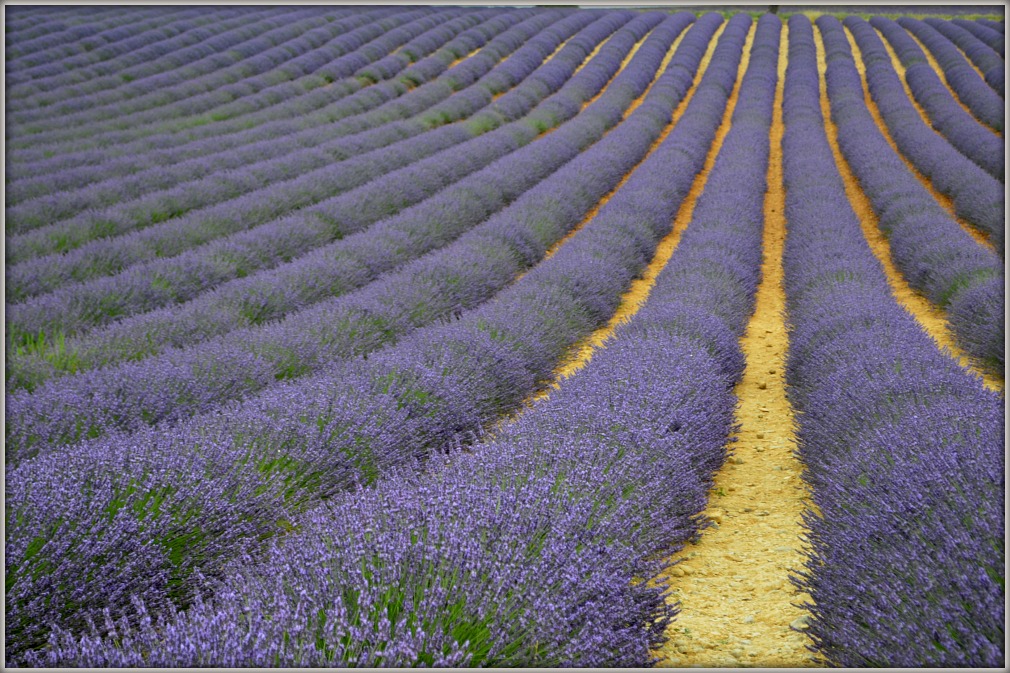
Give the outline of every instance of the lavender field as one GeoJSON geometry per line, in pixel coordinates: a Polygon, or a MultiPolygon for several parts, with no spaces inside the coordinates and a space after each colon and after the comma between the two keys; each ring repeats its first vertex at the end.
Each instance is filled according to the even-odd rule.
{"type": "Polygon", "coordinates": [[[14,667],[345,666],[998,666],[1005,666],[1005,25],[991,18],[733,13],[549,7],[300,6],[52,6],[6,6],[5,355],[5,665],[14,667]]]}

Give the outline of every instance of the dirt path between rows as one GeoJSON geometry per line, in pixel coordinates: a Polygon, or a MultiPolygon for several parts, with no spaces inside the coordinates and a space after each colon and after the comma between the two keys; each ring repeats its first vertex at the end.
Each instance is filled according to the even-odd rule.
{"type": "Polygon", "coordinates": [[[668,630],[669,641],[658,654],[665,666],[801,667],[819,664],[807,648],[811,641],[803,634],[807,612],[796,606],[811,598],[798,592],[789,580],[789,571],[803,568],[801,514],[807,506],[807,491],[800,478],[801,466],[793,453],[795,446],[793,413],[785,395],[784,363],[787,350],[782,260],[785,226],[781,141],[783,132],[781,103],[787,52],[787,26],[783,26],[780,45],[779,78],[774,105],[763,245],[762,281],[757,291],[755,312],[740,343],[746,357],[746,372],[734,391],[740,400],[735,420],[741,425],[732,448],[734,455],[717,475],[705,514],[714,524],[703,532],[698,545],[689,545],[676,557],[682,561],[669,571],[673,598],[681,603],[681,612],[668,630]]]}
{"type": "MultiPolygon", "coordinates": [[[[943,194],[933,186],[932,181],[907,159],[897,146],[870,93],[862,53],[847,26],[843,28],[849,43],[853,58],[862,83],[866,105],[878,128],[893,150],[926,189],[947,212],[949,216],[953,219],[981,245],[994,249],[988,239],[988,235],[970,224],[958,216],[951,198],[943,194]]],[[[906,83],[906,94],[919,112],[927,126],[931,127],[927,116],[908,91],[906,83]]],[[[814,30],[817,44],[822,46],[819,30],[814,30]]],[[[902,69],[898,77],[904,82],[902,69]]],[[[830,121],[830,115],[825,115],[825,120],[830,121]]]]}
{"type": "MultiPolygon", "coordinates": [[[[889,245],[879,226],[879,220],[869,199],[861,188],[852,170],[841,151],[837,141],[838,131],[830,116],[830,109],[824,76],[825,56],[822,38],[819,31],[815,30],[814,35],[817,49],[818,67],[821,73],[821,105],[829,141],[850,202],[860,221],[863,232],[874,254],[883,266],[892,294],[901,306],[907,310],[940,348],[947,348],[962,367],[980,378],[987,388],[998,391],[1004,391],[1004,381],[998,376],[981,370],[974,366],[970,358],[958,345],[950,329],[943,311],[911,287],[893,261],[889,245]]],[[[867,91],[861,54],[849,35],[856,63],[864,82],[864,90],[868,106],[872,105],[867,91]]],[[[874,105],[870,109],[882,132],[900,157],[874,105]]]]}

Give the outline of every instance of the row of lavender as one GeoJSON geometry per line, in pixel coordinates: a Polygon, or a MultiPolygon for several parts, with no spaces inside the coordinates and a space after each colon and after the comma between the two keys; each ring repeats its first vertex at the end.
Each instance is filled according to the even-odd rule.
{"type": "MultiPolygon", "coordinates": [[[[511,151],[573,115],[574,111],[558,102],[581,95],[585,103],[618,70],[623,54],[634,44],[625,31],[573,78],[572,73],[596,44],[631,17],[618,14],[601,17],[569,41],[564,50],[528,78],[530,68],[546,55],[531,59],[519,73],[509,73],[513,84],[522,76],[521,84],[468,124],[454,124],[334,163],[331,145],[309,149],[271,162],[258,162],[246,170],[231,171],[220,181],[201,179],[196,187],[186,184],[132,204],[61,224],[57,237],[60,241],[83,229],[88,237],[99,231],[129,235],[93,241],[66,254],[32,259],[8,270],[8,296],[32,296],[81,281],[126,269],[135,274],[144,268],[138,264],[155,257],[167,257],[164,263],[183,265],[186,258],[179,254],[198,247],[197,255],[212,256],[213,246],[197,247],[206,242],[230,242],[226,234],[251,229],[244,238],[255,242],[265,220],[276,229],[276,216],[298,208],[300,212],[286,223],[283,230],[305,231],[302,237],[322,236],[311,228],[329,226],[330,239],[346,235],[415,203],[511,151]],[[194,210],[160,225],[137,229],[148,220],[151,206],[184,210],[202,200],[212,202],[222,199],[221,203],[194,210]],[[185,207],[174,205],[180,197],[189,201],[185,207]],[[520,117],[515,123],[506,123],[510,117],[520,117]]],[[[495,77],[501,74],[493,69],[486,81],[453,98],[445,117],[451,121],[490,105],[495,77]]],[[[30,245],[33,239],[44,241],[52,235],[48,229],[12,239],[17,254],[17,244],[30,245]]],[[[651,25],[636,21],[630,29],[637,40],[651,25]]],[[[80,297],[49,297],[49,303],[79,303],[80,297]]],[[[67,290],[95,294],[94,284],[75,285],[67,290]]],[[[577,24],[564,26],[563,34],[588,22],[583,15],[577,24]]],[[[302,250],[296,248],[277,251],[294,255],[302,250]]],[[[508,61],[512,71],[523,61],[508,61]]],[[[149,278],[156,270],[149,269],[142,274],[149,278]]],[[[138,299],[144,309],[155,307],[138,299]]],[[[121,273],[115,281],[121,286],[124,280],[121,273]]],[[[540,51],[552,48],[548,45],[538,44],[540,51]]]]}
{"type": "MultiPolygon", "coordinates": [[[[813,550],[797,583],[812,596],[810,634],[818,650],[839,666],[1000,666],[1004,660],[1004,401],[942,353],[892,297],[885,275],[867,245],[834,164],[821,117],[813,35],[807,18],[790,18],[790,48],[785,97],[784,171],[789,233],[784,257],[790,344],[787,372],[790,400],[799,412],[798,448],[818,512],[805,517],[813,550]]],[[[826,16],[817,20],[828,48],[828,87],[850,74],[851,61],[840,56],[847,47],[838,20],[826,16]]]]}
{"type": "MultiPolygon", "coordinates": [[[[341,8],[326,17],[316,8],[294,10],[260,21],[247,23],[232,33],[239,40],[223,51],[213,48],[204,51],[205,56],[190,64],[137,80],[126,82],[112,89],[100,88],[96,93],[73,98],[77,112],[58,107],[56,113],[66,115],[62,130],[58,118],[30,119],[41,115],[30,100],[26,121],[15,115],[12,126],[24,137],[13,148],[30,147],[34,140],[41,145],[59,145],[88,130],[94,133],[130,127],[118,121],[140,124],[156,119],[162,105],[168,118],[182,113],[203,112],[204,106],[233,100],[228,87],[240,81],[247,86],[245,93],[255,93],[262,87],[311,72],[328,60],[338,58],[350,48],[359,48],[357,29],[380,23],[384,30],[391,30],[415,13],[405,13],[396,7],[359,9],[341,8]],[[309,58],[318,50],[322,59],[309,58]],[[325,49],[333,41],[335,48],[325,49]]],[[[369,30],[365,33],[373,38],[377,35],[369,30]]]]}
{"type": "MultiPolygon", "coordinates": [[[[184,345],[245,325],[275,319],[333,295],[340,294],[451,239],[505,205],[509,194],[516,194],[546,176],[572,155],[568,151],[540,157],[538,142],[531,147],[479,171],[424,202],[361,233],[320,248],[290,264],[232,281],[183,305],[141,315],[67,341],[66,350],[74,355],[73,366],[80,368],[157,353],[165,344],[184,345]],[[402,246],[402,236],[410,236],[411,246],[402,246]],[[500,192],[488,192],[489,187],[499,188],[500,192]],[[383,244],[396,243],[395,249],[383,244]],[[186,320],[175,320],[177,313],[186,320]]],[[[620,54],[603,51],[598,58],[615,63],[620,54]]],[[[13,369],[23,369],[31,358],[16,358],[13,369]]],[[[279,221],[279,226],[298,221],[288,217],[279,221]]],[[[11,381],[23,380],[15,372],[11,381]]],[[[35,365],[48,364],[36,358],[35,365]]],[[[159,265],[164,269],[170,262],[159,265]]]]}
{"type": "MultiPolygon", "coordinates": [[[[31,393],[17,392],[8,396],[8,457],[37,444],[47,445],[192,415],[271,385],[279,378],[293,378],[395,341],[416,327],[447,318],[492,296],[519,272],[532,265],[640,159],[686,91],[703,52],[695,41],[680,46],[667,73],[650,89],[646,102],[598,146],[594,145],[607,129],[620,122],[630,102],[645,90],[676,33],[684,28],[686,18],[682,14],[673,28],[656,32],[602,96],[558,130],[484,170],[460,192],[450,191],[383,224],[374,238],[366,234],[340,242],[345,253],[335,258],[331,251],[310,261],[307,271],[327,274],[316,287],[316,302],[281,321],[244,329],[216,313],[213,306],[194,304],[205,320],[180,322],[178,313],[165,313],[166,336],[188,332],[194,342],[216,333],[222,335],[183,349],[169,349],[163,355],[53,381],[31,393]],[[364,285],[360,267],[394,266],[411,260],[409,252],[423,247],[437,249],[353,293],[335,296],[327,289],[338,283],[364,285]],[[515,195],[512,203],[489,219],[489,215],[505,205],[501,195],[515,195]],[[468,229],[474,230],[447,247],[442,246],[468,229]],[[74,398],[91,401],[80,406],[74,398]],[[472,199],[476,192],[485,202],[472,199]]],[[[269,278],[263,290],[307,294],[306,289],[269,278]]],[[[635,21],[653,23],[648,14],[635,21]]],[[[714,31],[709,19],[702,28],[714,31]]],[[[147,338],[135,339],[142,348],[147,338]]],[[[580,110],[580,99],[571,106],[580,110]]]]}
{"type": "MultiPolygon", "coordinates": [[[[314,164],[325,164],[295,179],[269,181],[275,169],[280,176],[292,165],[287,159],[249,171],[251,193],[121,237],[96,241],[65,255],[32,260],[8,270],[9,292],[45,289],[77,279],[100,276],[91,282],[74,284],[53,295],[15,305],[13,323],[29,332],[44,328],[52,334],[54,324],[31,319],[34,312],[46,320],[46,305],[90,305],[107,294],[112,282],[122,298],[106,307],[111,316],[65,316],[54,328],[70,332],[95,321],[155,308],[170,298],[154,296],[144,279],[162,277],[173,301],[185,300],[228,279],[229,269],[211,266],[222,257],[220,246],[227,246],[233,277],[274,265],[262,258],[265,245],[278,256],[294,257],[316,246],[347,235],[422,200],[521,146],[575,113],[567,99],[592,96],[619,67],[621,56],[617,48],[630,49],[634,41],[626,33],[573,79],[568,78],[595,43],[629,17],[616,16],[597,21],[575,38],[570,47],[514,90],[521,102],[508,112],[525,117],[509,125],[500,113],[476,132],[462,125],[451,125],[339,163],[324,163],[327,155],[305,150],[314,164]],[[297,215],[273,219],[292,208],[302,209],[297,215]],[[296,237],[279,247],[277,234],[296,237]],[[110,278],[100,275],[122,267],[126,271],[110,278]],[[538,99],[563,85],[562,90],[544,100],[538,99]],[[167,257],[151,263],[137,264],[154,257],[167,257]],[[243,233],[225,237],[236,229],[243,233]]],[[[454,99],[458,115],[490,102],[491,94],[479,86],[473,95],[454,99]]],[[[637,21],[631,30],[637,38],[649,26],[637,21]]],[[[496,109],[508,109],[511,98],[496,109]]]]}
{"type": "Polygon", "coordinates": [[[890,134],[903,155],[925,175],[943,193],[951,197],[957,214],[986,233],[1002,256],[1004,245],[1005,186],[1001,183],[1004,159],[1003,140],[981,126],[958,105],[928,63],[918,46],[897,24],[876,18],[871,22],[879,27],[905,61],[908,82],[916,99],[925,106],[931,120],[946,136],[940,135],[927,125],[904,93],[887,51],[871,25],[858,17],[849,16],[844,21],[854,37],[866,68],[867,85],[890,134]]]}
{"type": "MultiPolygon", "coordinates": [[[[960,105],[939,75],[928,62],[924,52],[909,33],[899,23],[880,17],[875,17],[869,22],[887,38],[906,71],[905,78],[916,101],[922,106],[929,118],[933,127],[959,152],[982,168],[1001,183],[1004,179],[1004,147],[1002,138],[995,134],[960,105]]],[[[879,40],[875,35],[867,39],[873,32],[863,27],[866,23],[857,17],[847,17],[846,22],[852,29],[858,43],[869,60],[880,54],[876,46],[879,40]]],[[[975,82],[982,83],[976,76],[975,82]]]]}
{"type": "MultiPolygon", "coordinates": [[[[68,245],[72,248],[76,243],[72,240],[68,242],[68,238],[78,238],[81,231],[89,232],[86,236],[105,234],[121,230],[123,226],[132,227],[136,222],[116,223],[115,213],[98,216],[88,215],[91,227],[81,227],[77,221],[69,221],[63,225],[58,227],[58,231],[46,231],[47,237],[36,236],[32,239],[37,242],[41,240],[46,245],[68,245]]],[[[180,187],[175,193],[169,192],[162,196],[127,207],[135,218],[142,220],[156,220],[158,213],[162,213],[161,217],[170,216],[187,210],[192,204],[179,204],[177,194],[189,194],[193,192],[192,186],[187,189],[180,187]]],[[[52,259],[41,260],[35,267],[20,268],[22,275],[26,275],[34,281],[38,281],[37,274],[39,270],[37,266],[41,265],[44,270],[47,265],[52,266],[52,259]]],[[[240,180],[233,181],[229,180],[227,185],[216,196],[220,199],[220,193],[231,194],[237,189],[248,189],[251,185],[240,180]]],[[[985,224],[991,227],[991,223],[983,218],[992,219],[992,213],[997,209],[989,207],[976,219],[984,220],[985,224]]],[[[17,276],[12,277],[8,276],[8,290],[16,293],[20,286],[17,280],[17,276]]],[[[88,257],[96,254],[99,260],[104,260],[103,250],[94,250],[89,248],[81,253],[88,257]]],[[[155,250],[146,254],[172,254],[172,250],[163,250],[155,245],[155,250]]],[[[36,325],[29,325],[27,329],[22,331],[35,335],[40,328],[36,325]]],[[[115,258],[110,264],[112,269],[118,268],[124,262],[115,258]]],[[[52,297],[49,303],[60,304],[68,299],[64,297],[57,298],[52,297]]],[[[113,315],[117,315],[120,309],[114,306],[109,308],[113,315]]],[[[264,171],[257,174],[261,182],[264,174],[269,175],[269,171],[264,171]]],[[[961,201],[968,203],[977,203],[979,199],[973,200],[966,198],[961,201]]],[[[174,291],[173,283],[167,283],[170,287],[161,289],[174,291]]],[[[239,268],[235,273],[247,273],[246,268],[239,268]]],[[[320,155],[315,155],[314,161],[322,161],[320,155]]],[[[94,302],[86,301],[87,305],[94,306],[94,302]]],[[[284,168],[290,169],[290,164],[284,164],[284,168]]],[[[258,184],[256,180],[251,180],[253,185],[258,184]]],[[[50,287],[43,283],[40,288],[50,287]]],[[[172,292],[162,292],[166,296],[172,292]]],[[[950,165],[944,161],[943,166],[950,165]]],[[[957,175],[965,175],[962,171],[957,175]]],[[[112,190],[110,195],[118,190],[112,190]]],[[[89,266],[84,273],[89,271],[89,266]]],[[[212,216],[213,212],[207,215],[212,216]]]]}
{"type": "MultiPolygon", "coordinates": [[[[828,62],[827,89],[832,119],[837,126],[839,146],[870,202],[888,239],[893,260],[910,285],[947,312],[956,340],[983,367],[1002,374],[1005,345],[1004,307],[1005,303],[1003,262],[991,249],[979,244],[945,211],[892,150],[867,108],[862,86],[842,24],[830,17],[819,20],[828,62]]],[[[917,147],[933,148],[938,155],[943,149],[943,142],[924,144],[939,137],[923,127],[920,134],[912,138],[918,114],[906,108],[901,118],[891,113],[901,105],[910,105],[900,89],[884,89],[887,79],[875,80],[868,67],[867,78],[878,82],[878,104],[885,119],[891,115],[896,140],[910,130],[910,153],[917,147]]],[[[982,182],[975,185],[974,204],[1004,219],[1004,203],[1001,192],[998,203],[982,182]]],[[[869,25],[851,17],[846,19],[854,34],[869,47],[874,36],[869,25]]],[[[991,232],[1002,248],[1002,228],[991,232]]]]}
{"type": "MultiPolygon", "coordinates": [[[[135,199],[143,194],[163,190],[181,182],[193,182],[221,169],[249,166],[250,162],[260,163],[274,156],[280,156],[278,149],[297,147],[289,137],[287,144],[280,142],[284,136],[277,136],[272,144],[256,146],[256,155],[231,152],[228,156],[233,161],[221,164],[215,155],[205,154],[200,157],[207,165],[202,168],[193,160],[162,166],[160,172],[148,170],[133,174],[128,181],[108,179],[95,182],[104,176],[89,175],[88,189],[75,189],[58,200],[39,198],[24,200],[13,194],[15,201],[9,209],[8,231],[22,233],[31,231],[38,235],[40,230],[57,221],[66,220],[77,212],[135,199]]],[[[428,17],[407,25],[422,34],[414,41],[445,51],[445,59],[478,30],[459,33],[483,23],[481,13],[473,12],[449,21],[428,17]],[[453,37],[451,42],[444,42],[447,37],[453,37]]],[[[206,203],[199,199],[192,202],[183,195],[170,192],[164,196],[171,199],[170,204],[146,203],[136,204],[131,210],[145,209],[149,211],[145,218],[139,213],[133,215],[143,221],[157,220],[155,214],[160,210],[167,211],[164,216],[177,216],[206,203]]],[[[67,191],[83,185],[73,182],[78,176],[76,172],[63,178],[60,187],[67,191]]],[[[322,133],[322,129],[317,129],[316,145],[326,147],[325,141],[340,136],[336,133],[322,133]]],[[[25,251],[11,255],[12,262],[27,257],[25,251]]],[[[297,164],[286,171],[288,176],[297,175],[297,164]]],[[[495,45],[487,45],[489,56],[496,53],[495,45]]],[[[31,250],[34,256],[47,250],[31,250]]],[[[85,224],[71,221],[79,229],[85,224]]],[[[114,217],[113,212],[102,213],[107,217],[114,217]]],[[[396,30],[385,35],[394,38],[396,30]]],[[[382,49],[393,48],[387,44],[382,49]]],[[[126,176],[117,174],[111,178],[126,176]]],[[[298,110],[289,110],[294,115],[298,110]]],[[[93,219],[97,213],[90,213],[93,219]]]]}
{"type": "MultiPolygon", "coordinates": [[[[695,534],[711,473],[721,464],[732,425],[732,386],[743,368],[736,339],[745,326],[759,274],[761,217],[779,31],[779,20],[766,16],[759,25],[738,112],[687,233],[645,307],[575,379],[489,441],[443,458],[433,457],[421,475],[411,462],[387,475],[370,491],[338,496],[297,516],[297,530],[274,541],[262,555],[235,559],[206,591],[214,591],[210,602],[198,601],[183,615],[137,603],[137,620],[97,626],[94,637],[64,632],[53,637],[57,647],[25,658],[32,664],[251,665],[375,664],[644,665],[673,613],[665,601],[663,587],[641,581],[657,576],[670,552],[695,534]],[[107,641],[97,636],[108,627],[115,633],[107,641]],[[728,250],[734,250],[737,263],[727,265],[728,250]]],[[[681,123],[692,128],[670,134],[601,210],[595,230],[584,229],[528,279],[549,266],[608,290],[598,319],[605,319],[631,277],[621,266],[641,267],[670,225],[694,171],[682,168],[685,150],[702,160],[733,85],[748,17],[733,18],[681,123]],[[601,256],[593,269],[577,263],[597,256],[592,250],[630,253],[624,262],[601,256]],[[667,176],[684,173],[689,180],[671,188],[667,176]]],[[[681,45],[702,50],[719,18],[703,17],[681,45]]],[[[485,316],[506,345],[521,335],[514,322],[485,316]]],[[[475,332],[452,339],[474,351],[475,332]]],[[[546,276],[530,299],[550,291],[546,276]]],[[[480,371],[465,377],[479,389],[480,371]]]]}
{"type": "MultiPolygon", "coordinates": [[[[278,111],[294,118],[277,124],[255,125],[240,134],[220,133],[214,142],[190,142],[192,138],[177,136],[187,143],[184,153],[165,152],[164,145],[130,161],[118,162],[87,175],[59,163],[49,168],[67,177],[58,188],[75,191],[98,180],[103,181],[81,194],[76,194],[66,211],[52,211],[55,206],[40,198],[24,203],[14,210],[16,232],[36,228],[48,218],[63,219],[75,210],[104,204],[127,197],[161,190],[179,182],[194,181],[213,171],[241,166],[344,136],[361,133],[402,119],[413,117],[478,81],[493,94],[505,91],[516,83],[499,62],[524,45],[526,41],[560,19],[558,15],[535,15],[520,22],[523,16],[485,17],[476,12],[427,31],[406,47],[435,52],[405,71],[405,75],[426,82],[410,91],[398,81],[369,87],[322,111],[327,114],[299,116],[299,110],[280,106],[278,111]],[[148,185],[152,172],[143,170],[157,167],[183,171],[172,177],[173,182],[148,185]],[[118,187],[113,179],[135,174],[136,179],[111,194],[92,195],[92,191],[118,187]],[[480,54],[447,70],[447,65],[461,52],[481,48],[480,54]],[[211,165],[201,171],[191,159],[204,159],[211,165]],[[222,153],[229,151],[234,157],[231,162],[223,161],[222,153]],[[314,131],[313,143],[307,143],[309,130],[314,131]],[[269,139],[270,144],[254,142],[269,139]]],[[[410,133],[399,124],[393,124],[399,134],[388,135],[384,143],[336,149],[334,159],[375,148],[432,127],[430,123],[410,133]]],[[[184,202],[171,204],[181,214],[196,206],[184,202]]],[[[410,63],[406,56],[399,55],[397,63],[402,67],[410,63]]],[[[594,17],[584,12],[579,29],[594,17]]],[[[453,111],[434,108],[436,118],[453,111]]],[[[523,58],[516,58],[512,67],[523,67],[523,58]]],[[[571,36],[571,32],[560,35],[561,41],[571,36]]]]}
{"type": "MultiPolygon", "coordinates": [[[[20,176],[42,176],[86,165],[98,165],[100,179],[137,169],[128,159],[139,151],[147,150],[153,157],[143,157],[146,166],[165,164],[262,139],[274,137],[288,133],[300,123],[305,128],[322,126],[330,119],[326,112],[345,115],[366,110],[403,95],[443,73],[452,63],[476,49],[490,49],[487,54],[478,53],[456,72],[463,73],[506,47],[509,53],[517,47],[502,36],[496,43],[493,39],[520,22],[535,19],[539,15],[557,20],[559,14],[516,10],[488,18],[478,14],[478,24],[459,34],[458,20],[450,21],[411,40],[398,51],[387,55],[365,67],[354,70],[325,89],[322,93],[335,95],[335,102],[350,96],[350,101],[322,107],[317,115],[305,115],[308,119],[279,119],[269,124],[251,124],[243,130],[224,123],[209,124],[211,128],[230,131],[226,133],[209,133],[210,129],[204,129],[207,138],[196,136],[196,129],[185,133],[149,137],[143,142],[114,145],[97,150],[58,155],[34,161],[12,164],[20,176]],[[114,157],[123,157],[120,161],[109,163],[114,157]],[[168,149],[180,145],[174,152],[168,149]]],[[[88,178],[73,172],[74,184],[88,184],[88,178]]],[[[33,189],[42,189],[42,185],[32,184],[33,189]]],[[[282,100],[279,110],[286,109],[282,100]]]]}
{"type": "MultiPolygon", "coordinates": [[[[219,129],[221,125],[219,124],[214,124],[213,127],[215,129],[219,129]]],[[[248,99],[248,97],[247,97],[243,99],[242,103],[244,104],[246,99],[248,99]]],[[[206,129],[209,130],[211,129],[206,129]]]]}
{"type": "MultiPolygon", "coordinates": [[[[300,64],[298,59],[283,63],[258,75],[240,77],[234,73],[219,76],[234,83],[224,88],[215,78],[217,71],[197,80],[185,81],[185,86],[173,96],[157,91],[141,99],[151,98],[149,106],[116,120],[114,128],[104,130],[91,124],[82,127],[83,143],[46,144],[43,139],[33,135],[33,149],[16,154],[22,161],[55,153],[74,158],[89,154],[84,150],[112,145],[111,152],[121,154],[129,148],[153,143],[163,147],[238,131],[269,121],[285,121],[294,113],[318,115],[349,94],[357,94],[355,99],[377,99],[388,87],[373,89],[368,85],[397,76],[391,83],[399,85],[399,94],[432,77],[432,69],[444,68],[447,62],[419,61],[407,71],[401,72],[403,62],[415,61],[418,54],[407,48],[388,55],[388,45],[396,46],[396,41],[381,31],[377,37],[368,23],[356,30],[336,37],[335,41],[345,43],[336,50],[346,54],[338,59],[311,51],[305,55],[310,64],[300,64]],[[207,93],[195,96],[187,95],[186,88],[206,78],[207,93]],[[186,119],[166,124],[167,120],[181,115],[186,119]],[[159,96],[164,99],[160,107],[153,107],[159,96]],[[365,30],[370,31],[364,37],[354,34],[365,30]],[[366,37],[375,39],[361,47],[366,37]],[[115,130],[116,125],[130,130],[115,130]]],[[[502,17],[527,18],[532,14],[558,17],[558,11],[508,12],[502,17]]],[[[418,13],[411,13],[401,17],[388,17],[387,23],[397,24],[418,13]]],[[[347,102],[335,108],[336,113],[348,107],[347,102]]],[[[453,56],[459,58],[469,52],[457,52],[453,56]]],[[[292,41],[301,42],[302,37],[295,37],[292,41]]],[[[239,67],[249,59],[241,59],[239,67]]]]}
{"type": "MultiPolygon", "coordinates": [[[[271,212],[284,211],[286,188],[301,189],[301,204],[333,189],[344,185],[346,189],[369,177],[378,177],[402,167],[398,162],[411,158],[421,158],[447,145],[457,144],[480,133],[488,131],[504,123],[511,117],[520,116],[542,97],[561,85],[595,42],[631,16],[603,17],[576,39],[564,50],[535,72],[524,85],[500,97],[474,127],[451,126],[432,133],[423,134],[410,144],[398,143],[383,153],[373,152],[364,155],[360,160],[312,171],[302,179],[291,180],[269,188],[263,196],[257,199],[254,194],[244,200],[240,199],[222,203],[218,206],[192,213],[187,217],[167,222],[162,226],[135,233],[145,240],[150,237],[153,241],[147,249],[146,256],[166,252],[156,245],[162,241],[177,248],[186,246],[185,241],[174,240],[182,232],[190,232],[191,236],[209,236],[202,228],[242,227],[270,217],[271,212]],[[236,206],[249,205],[235,213],[236,206]],[[161,233],[167,226],[169,233],[161,233]],[[349,172],[348,167],[359,170],[349,172]]],[[[269,256],[265,259],[257,259],[255,252],[264,248],[264,242],[256,246],[258,236],[272,243],[266,245],[277,245],[278,236],[289,236],[288,247],[279,246],[275,251],[277,257],[293,257],[297,251],[306,252],[312,241],[304,240],[314,232],[317,239],[322,236],[324,240],[340,234],[329,220],[333,219],[330,215],[324,220],[304,216],[294,221],[290,218],[259,227],[238,238],[226,239],[217,246],[226,245],[223,261],[220,249],[195,250],[188,256],[172,258],[140,267],[146,272],[138,275],[141,279],[131,292],[129,283],[123,284],[123,276],[114,277],[113,281],[123,296],[117,300],[114,295],[103,301],[114,301],[108,307],[113,315],[153,309],[161,302],[180,301],[179,290],[185,288],[191,296],[228,278],[220,273],[245,275],[259,267],[272,265],[269,256]],[[157,287],[144,286],[143,278],[148,278],[159,270],[163,279],[160,299],[157,287]],[[194,261],[204,259],[202,274],[193,273],[194,261]],[[217,272],[208,276],[207,265],[217,259],[217,272]],[[235,259],[244,242],[246,254],[235,259]],[[231,261],[232,269],[227,269],[226,261],[231,261]],[[165,273],[165,267],[175,272],[165,273]],[[133,310],[125,310],[132,305],[133,310]],[[186,275],[187,265],[190,273],[186,275]],[[326,233],[320,232],[321,227],[326,233]]],[[[408,200],[417,200],[466,173],[481,167],[480,158],[483,163],[509,151],[509,142],[514,149],[516,141],[533,133],[540,133],[571,115],[571,104],[559,106],[559,100],[557,96],[539,108],[538,112],[521,124],[513,124],[510,128],[520,136],[509,138],[506,131],[497,135],[504,139],[468,161],[467,153],[459,150],[442,152],[435,155],[429,163],[436,162],[435,171],[426,178],[426,192],[414,189],[408,200]]],[[[527,58],[516,62],[511,59],[502,64],[511,83],[523,77],[543,59],[544,51],[552,49],[574,29],[587,23],[585,16],[573,25],[562,26],[560,33],[550,31],[543,41],[533,39],[529,49],[520,49],[527,58]]],[[[76,252],[86,270],[102,265],[89,256],[103,257],[100,251],[123,249],[136,255],[143,252],[129,247],[123,239],[111,239],[93,244],[76,252]]],[[[453,116],[458,117],[489,103],[492,93],[481,85],[472,88],[473,95],[462,95],[454,98],[453,116]]],[[[611,49],[594,61],[594,67],[586,69],[587,84],[600,84],[600,68],[612,70],[620,63],[620,56],[611,49]]],[[[33,304],[23,304],[13,307],[15,311],[31,311],[34,305],[37,314],[41,303],[43,321],[46,315],[44,305],[48,303],[63,306],[68,297],[42,297],[33,304]]],[[[43,274],[49,269],[71,268],[65,256],[57,256],[49,260],[60,264],[35,264],[43,274]]],[[[86,286],[78,286],[68,292],[86,293],[85,300],[95,295],[95,285],[109,285],[103,280],[97,280],[86,286]]],[[[569,90],[580,96],[588,95],[585,84],[573,83],[569,90]]],[[[352,216],[361,221],[359,227],[369,222],[364,215],[369,215],[373,221],[379,213],[356,214],[352,211],[352,216]]],[[[502,80],[497,68],[488,74],[491,91],[495,89],[495,79],[502,80]]],[[[361,202],[363,190],[350,194],[345,198],[361,202]]],[[[19,331],[30,333],[42,327],[37,323],[19,331]]],[[[8,280],[22,268],[23,264],[8,271],[8,280]]],[[[385,188],[395,187],[398,182],[387,177],[385,188]]],[[[335,201],[331,199],[318,208],[321,215],[326,215],[325,206],[335,201]]],[[[103,316],[101,311],[90,320],[107,320],[112,316],[103,316]]],[[[405,204],[401,202],[389,204],[387,199],[387,208],[397,209],[405,204]]],[[[401,170],[397,175],[408,173],[418,174],[417,168],[401,170]]],[[[344,152],[350,150],[357,138],[349,138],[352,142],[345,146],[344,152]]],[[[377,192],[374,186],[363,188],[369,194],[377,192]]],[[[423,131],[423,124],[413,129],[415,134],[423,131]]],[[[82,314],[78,311],[77,325],[81,326],[82,314]]],[[[93,312],[96,304],[85,302],[93,312]]],[[[126,271],[138,276],[136,268],[126,271]]],[[[393,132],[393,139],[403,134],[393,132]]],[[[525,26],[526,31],[533,27],[535,32],[535,26],[525,26]]],[[[19,324],[14,319],[13,323],[16,328],[19,324]]],[[[624,41],[625,48],[631,46],[624,41]]],[[[97,290],[101,297],[101,286],[97,290]]]]}

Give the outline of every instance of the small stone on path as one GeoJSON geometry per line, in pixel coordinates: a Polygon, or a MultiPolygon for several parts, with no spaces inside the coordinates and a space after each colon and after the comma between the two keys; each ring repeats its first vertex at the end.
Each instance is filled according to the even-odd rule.
{"type": "Polygon", "coordinates": [[[790,624],[791,628],[797,629],[804,630],[808,628],[810,620],[809,616],[805,615],[794,620],[790,624]]]}

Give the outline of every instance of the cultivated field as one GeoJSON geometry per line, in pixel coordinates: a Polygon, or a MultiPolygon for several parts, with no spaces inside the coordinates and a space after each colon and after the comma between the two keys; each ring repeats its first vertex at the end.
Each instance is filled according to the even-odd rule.
{"type": "Polygon", "coordinates": [[[824,15],[820,17],[560,8],[132,6],[6,7],[6,132],[5,663],[20,666],[1003,666],[1004,652],[1005,31],[1003,20],[824,15]]]}

